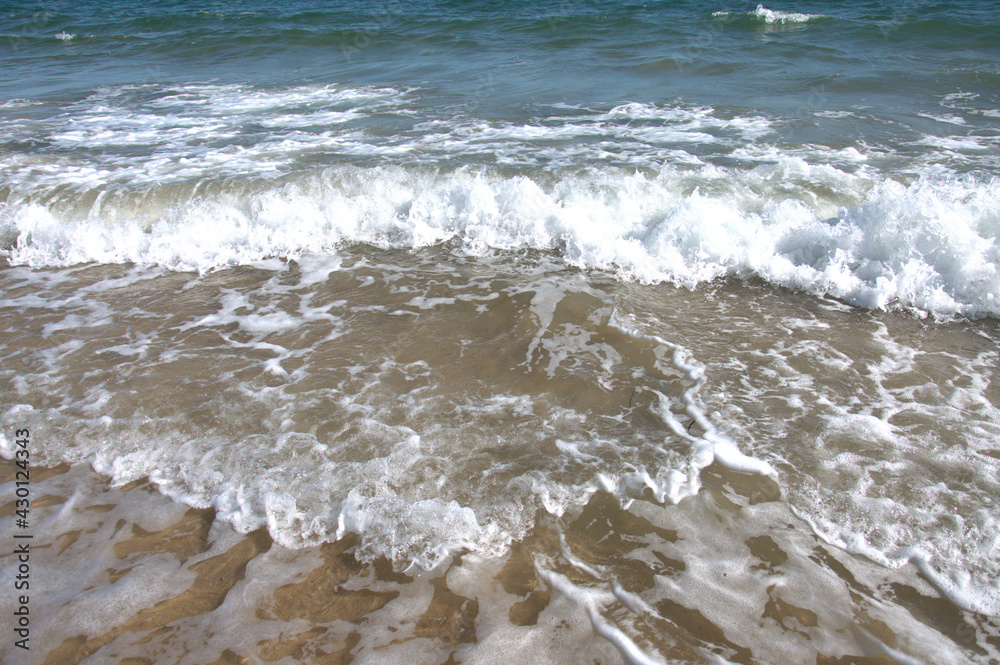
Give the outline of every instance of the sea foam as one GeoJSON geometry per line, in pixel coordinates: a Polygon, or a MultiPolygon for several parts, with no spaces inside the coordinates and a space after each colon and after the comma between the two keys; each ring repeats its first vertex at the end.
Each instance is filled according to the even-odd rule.
{"type": "Polygon", "coordinates": [[[384,247],[416,248],[457,240],[465,252],[535,249],[557,252],[570,265],[613,272],[625,279],[647,283],[667,281],[691,287],[725,276],[756,276],[773,284],[817,294],[828,294],[865,308],[906,308],[939,316],[1000,316],[1000,180],[992,176],[924,175],[909,183],[877,176],[865,168],[850,170],[788,158],[749,169],[665,167],[653,174],[612,168],[560,175],[555,180],[503,175],[489,170],[341,166],[280,183],[231,183],[214,187],[208,196],[190,192],[185,201],[169,190],[161,201],[156,191],[100,195],[86,208],[67,200],[56,205],[14,200],[0,208],[0,232],[8,245],[4,253],[11,263],[32,266],[64,266],[89,262],[132,263],[203,272],[275,257],[295,257],[307,252],[330,252],[346,243],[365,242],[384,247]]]}
{"type": "MultiPolygon", "coordinates": [[[[760,3],[754,10],[738,15],[747,16],[762,21],[768,24],[783,23],[802,23],[826,17],[822,15],[815,15],[802,13],[778,11],[766,8],[760,3]]],[[[715,17],[733,16],[734,12],[718,11],[711,15],[715,17]]]]}

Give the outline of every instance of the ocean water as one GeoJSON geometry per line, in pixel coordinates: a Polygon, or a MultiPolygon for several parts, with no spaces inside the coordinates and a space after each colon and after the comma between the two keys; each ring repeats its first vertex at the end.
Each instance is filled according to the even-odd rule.
{"type": "MultiPolygon", "coordinates": [[[[544,611],[578,612],[609,645],[608,662],[995,662],[1000,652],[1000,5],[988,2],[504,2],[148,2],[0,3],[0,386],[4,456],[13,456],[13,430],[31,428],[38,463],[83,462],[122,485],[147,476],[159,492],[248,532],[265,525],[277,543],[295,549],[356,535],[356,557],[430,574],[472,560],[520,571],[506,593],[530,598],[546,589],[568,602],[544,611]]],[[[483,610],[478,619],[480,643],[506,618],[483,610]]],[[[454,646],[429,643],[420,659],[443,662],[454,646]]],[[[489,662],[491,651],[464,644],[461,662],[489,662]]],[[[463,582],[486,595],[498,582],[486,574],[463,582]]],[[[358,648],[358,662],[397,655],[358,648]]],[[[576,663],[569,647],[549,659],[576,663]]]]}

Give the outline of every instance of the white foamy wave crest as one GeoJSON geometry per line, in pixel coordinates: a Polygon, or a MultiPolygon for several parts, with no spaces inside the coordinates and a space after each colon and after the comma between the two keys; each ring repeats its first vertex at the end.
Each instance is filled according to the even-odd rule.
{"type": "MultiPolygon", "coordinates": [[[[749,16],[761,20],[768,24],[783,23],[804,23],[815,19],[824,18],[824,15],[814,15],[802,13],[778,11],[766,8],[761,4],[758,4],[755,10],[741,15],[749,16]]],[[[731,12],[718,11],[711,14],[716,17],[729,16],[735,15],[731,12]]]]}
{"type": "Polygon", "coordinates": [[[488,171],[387,167],[339,167],[284,183],[232,184],[177,202],[175,191],[159,202],[154,192],[100,197],[89,206],[12,201],[0,210],[0,229],[8,244],[5,254],[12,264],[62,266],[87,262],[125,262],[201,271],[279,256],[328,251],[343,243],[365,242],[387,247],[420,247],[455,240],[468,252],[533,248],[559,252],[567,262],[581,267],[607,270],[643,282],[670,281],[691,287],[724,276],[756,275],[774,284],[818,294],[829,294],[865,308],[907,307],[942,316],[1000,316],[1000,181],[994,177],[923,176],[910,185],[872,175],[864,169],[852,173],[787,157],[779,163],[741,171],[711,166],[694,169],[667,168],[653,175],[614,169],[566,175],[544,183],[525,176],[504,177],[488,171]]]}

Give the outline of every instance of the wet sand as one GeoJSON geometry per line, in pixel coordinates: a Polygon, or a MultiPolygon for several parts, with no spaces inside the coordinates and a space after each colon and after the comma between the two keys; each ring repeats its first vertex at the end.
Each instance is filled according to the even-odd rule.
{"type": "MultiPolygon", "coordinates": [[[[513,563],[459,560],[432,572],[396,572],[385,558],[362,564],[353,554],[358,538],[352,535],[318,547],[290,550],[274,543],[264,528],[242,535],[214,517],[214,510],[188,508],[159,495],[146,479],[116,489],[84,465],[33,468],[31,639],[28,653],[4,644],[2,662],[31,664],[120,663],[124,665],[163,663],[233,664],[238,663],[467,662],[457,654],[500,637],[489,623],[482,622],[480,600],[468,596],[469,575],[491,578],[490,586],[508,590],[510,622],[487,659],[500,661],[520,654],[530,659],[561,659],[554,651],[575,644],[574,653],[588,653],[601,662],[619,662],[615,650],[592,632],[585,617],[576,616],[564,601],[563,618],[543,620],[545,643],[538,640],[539,613],[550,604],[551,592],[540,586],[524,553],[513,563]]],[[[0,508],[6,542],[12,542],[14,503],[9,501],[0,508]]],[[[3,462],[4,482],[14,480],[11,462],[3,462]]]]}
{"type": "Polygon", "coordinates": [[[5,462],[0,494],[1,662],[22,665],[276,663],[730,663],[737,664],[990,663],[1000,661],[1000,621],[961,601],[963,573],[993,589],[998,403],[994,322],[935,324],[896,313],[862,312],[837,302],[729,279],[706,291],[628,284],[522,257],[462,258],[435,250],[417,254],[368,250],[198,276],[101,265],[61,271],[5,270],[7,437],[23,426],[32,431],[30,530],[17,527],[13,463],[5,462]],[[17,536],[31,530],[31,651],[18,649],[12,636],[17,536]],[[905,553],[916,544],[928,549],[925,561],[905,553]]]}
{"type": "MultiPolygon", "coordinates": [[[[628,642],[669,663],[865,663],[922,662],[922,653],[935,653],[934,662],[960,662],[961,653],[983,656],[1000,646],[997,620],[957,610],[910,567],[891,571],[821,543],[788,513],[768,479],[709,467],[703,492],[673,507],[640,500],[624,511],[610,495],[598,491],[575,515],[541,517],[535,531],[499,560],[461,554],[433,571],[397,571],[385,558],[363,563],[356,556],[357,536],[294,551],[274,543],[264,528],[241,535],[207,509],[189,508],[159,495],[147,479],[116,488],[84,465],[33,468],[31,519],[31,651],[16,649],[8,637],[0,651],[4,663],[55,665],[114,663],[125,665],[281,663],[377,663],[624,662],[628,642]],[[694,519],[723,528],[692,531],[687,523],[694,519]],[[710,580],[692,593],[685,580],[710,580]]],[[[7,544],[14,541],[14,502],[0,503],[0,533],[7,544]]],[[[13,464],[3,462],[2,498],[13,497],[13,464]]],[[[2,557],[4,588],[12,588],[12,555],[2,557]]]]}

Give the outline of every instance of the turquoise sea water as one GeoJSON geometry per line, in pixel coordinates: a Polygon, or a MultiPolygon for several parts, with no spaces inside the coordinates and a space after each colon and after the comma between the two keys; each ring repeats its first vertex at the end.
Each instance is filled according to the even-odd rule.
{"type": "MultiPolygon", "coordinates": [[[[119,484],[147,476],[170,498],[216,512],[244,532],[265,524],[277,542],[295,548],[359,534],[358,557],[434,571],[464,552],[496,563],[545,532],[561,545],[533,553],[537,580],[571,600],[626,661],[822,662],[882,655],[900,662],[990,661],[998,656],[1000,494],[1000,4],[993,2],[480,2],[296,2],[0,3],[0,310],[11,326],[0,338],[4,426],[61,433],[40,439],[42,461],[86,462],[119,484]],[[609,495],[608,527],[620,537],[635,514],[683,535],[669,546],[655,538],[608,555],[588,552],[580,520],[609,495]],[[624,572],[638,560],[656,573],[647,587],[629,587],[624,572]],[[693,611],[724,633],[674,630],[693,611]],[[945,600],[948,610],[924,616],[920,599],[945,600]],[[654,568],[666,558],[686,564],[680,576],[654,568]],[[836,589],[837,604],[810,595],[813,588],[836,589]],[[831,551],[863,568],[828,564],[831,551]]],[[[498,618],[483,611],[480,637],[498,618]]],[[[463,657],[490,661],[470,646],[463,657]]]]}

